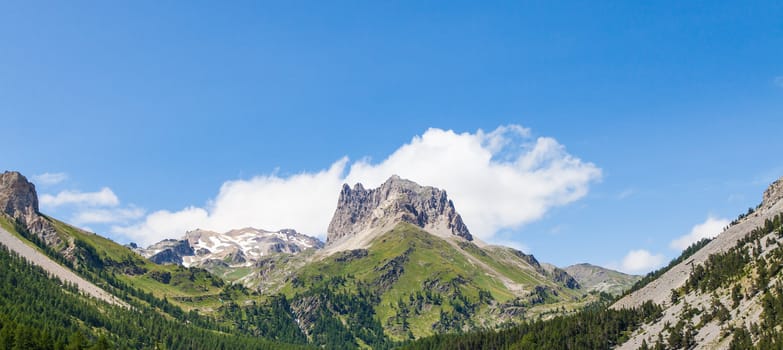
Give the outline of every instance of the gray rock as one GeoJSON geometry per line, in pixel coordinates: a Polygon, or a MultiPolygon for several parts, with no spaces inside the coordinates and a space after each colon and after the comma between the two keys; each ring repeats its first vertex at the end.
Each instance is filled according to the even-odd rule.
{"type": "Polygon", "coordinates": [[[7,171],[0,175],[0,208],[5,213],[15,218],[21,219],[29,215],[35,215],[39,211],[37,194],[34,185],[18,172],[9,172],[7,171]]]}
{"type": "Polygon", "coordinates": [[[166,264],[182,264],[182,257],[174,252],[172,249],[167,248],[149,257],[149,260],[157,264],[163,265],[166,264]]]}
{"type": "Polygon", "coordinates": [[[447,231],[453,235],[461,237],[469,241],[473,239],[467,227],[455,209],[453,202],[449,200],[446,191],[428,186],[421,186],[409,180],[402,179],[398,176],[394,175],[376,189],[366,190],[360,183],[351,188],[345,183],[339,196],[337,208],[328,229],[327,244],[334,242],[344,237],[354,236],[371,228],[384,225],[389,220],[411,223],[426,230],[434,228],[447,231]]]}
{"type": "Polygon", "coordinates": [[[40,214],[39,209],[37,192],[34,185],[18,172],[12,172],[6,171],[0,175],[0,211],[15,220],[25,228],[28,232],[38,236],[46,244],[50,246],[59,246],[62,242],[56,231],[50,221],[40,214]]]}
{"type": "Polygon", "coordinates": [[[570,289],[580,289],[580,286],[576,279],[568,274],[567,272],[559,268],[554,268],[551,273],[552,278],[556,282],[561,283],[570,289]]]}
{"type": "Polygon", "coordinates": [[[775,204],[783,199],[783,177],[774,182],[767,188],[763,194],[763,198],[760,207],[767,209],[771,208],[775,204]]]}
{"type": "Polygon", "coordinates": [[[167,239],[153,245],[146,249],[136,249],[136,251],[143,255],[148,257],[151,261],[157,264],[182,264],[183,260],[182,258],[186,256],[191,256],[195,254],[194,250],[189,244],[187,240],[181,240],[167,239]]]}

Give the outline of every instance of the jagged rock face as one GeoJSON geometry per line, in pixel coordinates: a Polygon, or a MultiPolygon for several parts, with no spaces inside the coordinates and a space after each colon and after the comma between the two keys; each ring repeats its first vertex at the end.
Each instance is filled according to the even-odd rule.
{"type": "Polygon", "coordinates": [[[783,199],[783,178],[780,178],[771,184],[764,192],[761,207],[765,209],[769,209],[775,204],[783,199]]]}
{"type": "Polygon", "coordinates": [[[159,252],[154,255],[149,257],[149,260],[157,264],[162,264],[160,265],[169,264],[182,264],[182,256],[178,255],[171,249],[166,249],[159,252]]]}
{"type": "Polygon", "coordinates": [[[167,239],[152,245],[145,249],[135,249],[138,253],[157,263],[168,263],[181,264],[187,266],[201,266],[211,261],[221,260],[231,265],[251,264],[270,254],[277,253],[284,253],[295,254],[311,248],[316,249],[323,247],[323,243],[317,239],[299,233],[294,230],[288,229],[273,232],[251,228],[246,228],[222,233],[205,230],[196,230],[187,232],[182,240],[167,239]]]}
{"type": "Polygon", "coordinates": [[[454,235],[470,241],[472,236],[445,191],[432,187],[419,185],[411,181],[403,179],[395,175],[382,184],[379,188],[367,190],[359,183],[352,188],[345,184],[340,194],[336,210],[328,229],[327,243],[332,243],[346,237],[351,237],[378,227],[385,227],[398,222],[405,222],[413,224],[430,232],[442,235],[454,235]]]}
{"type": "Polygon", "coordinates": [[[54,246],[59,245],[61,242],[50,222],[39,214],[38,199],[36,190],[34,185],[18,172],[6,172],[0,174],[0,211],[22,223],[29,232],[39,236],[47,245],[54,246]]]}
{"type": "Polygon", "coordinates": [[[5,213],[17,219],[22,219],[26,216],[37,214],[39,209],[37,194],[34,185],[27,180],[24,176],[17,172],[4,172],[0,177],[0,208],[5,213]]]}
{"type": "Polygon", "coordinates": [[[565,271],[559,268],[555,268],[551,273],[553,280],[557,282],[562,283],[568,288],[573,289],[580,289],[580,284],[571,276],[565,271]]]}

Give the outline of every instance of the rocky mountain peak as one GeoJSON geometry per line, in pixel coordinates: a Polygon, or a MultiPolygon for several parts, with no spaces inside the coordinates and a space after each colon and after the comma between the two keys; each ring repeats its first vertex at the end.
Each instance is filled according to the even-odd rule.
{"type": "Polygon", "coordinates": [[[405,222],[413,224],[429,232],[443,236],[457,236],[470,241],[473,238],[461,217],[456,211],[453,202],[449,200],[446,191],[429,186],[422,186],[412,181],[393,175],[378,188],[367,190],[360,184],[356,184],[352,189],[348,184],[344,185],[339,196],[337,208],[328,229],[327,243],[333,243],[345,237],[353,237],[363,232],[378,231],[388,228],[399,222],[405,222]]]}
{"type": "Polygon", "coordinates": [[[18,172],[12,172],[6,171],[0,175],[0,210],[12,217],[22,220],[38,213],[38,198],[34,184],[28,181],[23,175],[18,172]]]}

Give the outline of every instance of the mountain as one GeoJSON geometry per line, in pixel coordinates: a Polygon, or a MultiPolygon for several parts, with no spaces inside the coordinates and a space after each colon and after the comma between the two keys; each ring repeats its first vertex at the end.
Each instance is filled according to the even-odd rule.
{"type": "Polygon", "coordinates": [[[635,283],[641,279],[641,276],[631,275],[625,274],[617,271],[585,263],[568,266],[563,269],[579,283],[582,287],[588,291],[604,292],[614,295],[619,295],[631,287],[635,283]]]}
{"type": "Polygon", "coordinates": [[[474,238],[445,191],[393,176],[376,189],[366,189],[360,184],[343,186],[328,231],[326,244],[292,231],[270,232],[251,229],[242,229],[220,234],[201,230],[186,233],[184,239],[162,241],[139,252],[156,262],[198,266],[267,296],[281,294],[285,296],[304,333],[310,338],[317,338],[323,323],[343,324],[342,331],[358,345],[363,343],[381,347],[389,341],[403,340],[446,332],[464,331],[513,323],[540,316],[547,317],[578,308],[596,297],[582,290],[579,283],[564,270],[544,267],[532,256],[511,248],[486,244],[474,238]],[[351,324],[350,319],[365,319],[361,326],[351,324]],[[352,304],[339,306],[336,300],[350,300],[352,304]],[[375,330],[366,338],[367,326],[375,330]]]}
{"type": "Polygon", "coordinates": [[[295,254],[310,249],[319,249],[323,247],[323,243],[317,239],[297,232],[291,229],[284,229],[276,232],[257,229],[248,227],[223,233],[205,230],[197,230],[186,232],[184,238],[179,240],[167,239],[152,245],[144,249],[140,248],[135,249],[138,253],[156,263],[161,264],[171,263],[186,266],[202,266],[223,263],[229,266],[249,266],[266,256],[277,253],[284,253],[295,254]]]}
{"type": "MultiPolygon", "coordinates": [[[[714,239],[704,239],[691,245],[665,267],[646,275],[615,301],[603,300],[576,313],[546,321],[534,321],[498,331],[488,331],[462,335],[441,335],[418,340],[407,345],[406,349],[499,348],[533,349],[546,348],[601,349],[783,349],[783,224],[783,177],[769,186],[760,204],[742,214],[714,239]]],[[[571,269],[576,276],[580,273],[571,269]]]]}
{"type": "Polygon", "coordinates": [[[783,327],[783,279],[781,275],[783,260],[783,182],[783,178],[773,183],[764,193],[762,201],[758,206],[741,215],[719,235],[710,241],[706,240],[696,243],[666,267],[649,275],[629,293],[615,303],[612,307],[616,309],[635,307],[647,301],[663,306],[663,316],[654,322],[647,323],[631,336],[621,349],[636,349],[644,343],[651,345],[657,342],[669,346],[704,348],[749,348],[754,345],[761,349],[777,348],[783,344],[783,339],[777,330],[783,327]]]}
{"type": "Polygon", "coordinates": [[[33,257],[29,254],[21,254],[34,262],[37,258],[48,263],[42,265],[53,275],[62,275],[55,271],[64,267],[91,283],[101,285],[101,289],[113,294],[130,286],[140,287],[139,292],[149,293],[153,296],[192,296],[217,295],[224,283],[203,269],[190,269],[180,266],[161,266],[143,258],[129,248],[96,234],[77,228],[45,215],[39,211],[37,194],[34,185],[18,172],[4,172],[0,177],[0,207],[3,211],[0,215],[0,224],[7,235],[4,245],[9,248],[17,247],[19,242],[32,248],[37,256],[33,257]]]}
{"type": "MultiPolygon", "coordinates": [[[[20,245],[32,247],[35,257],[49,259],[42,266],[47,272],[34,272],[37,284],[58,285],[58,280],[43,282],[62,268],[110,296],[102,300],[128,306],[122,310],[106,312],[86,320],[75,315],[78,325],[67,329],[53,328],[59,339],[69,340],[75,332],[86,335],[88,342],[100,342],[99,335],[105,335],[110,343],[130,348],[148,348],[158,333],[173,349],[184,345],[171,339],[194,333],[206,349],[215,344],[245,344],[241,348],[288,347],[293,344],[345,349],[368,347],[380,349],[394,347],[400,341],[443,333],[499,327],[529,319],[547,318],[578,309],[598,296],[581,291],[579,283],[561,269],[546,268],[532,256],[511,248],[488,245],[474,238],[444,191],[393,176],[378,189],[365,190],[359,185],[342,190],[325,247],[317,240],[288,229],[274,232],[248,228],[219,233],[203,230],[188,231],[180,240],[165,240],[146,248],[123,246],[101,236],[74,227],[38,212],[36,188],[18,173],[6,173],[0,180],[0,225],[18,244],[0,241],[16,252],[22,252],[20,245]],[[155,326],[137,327],[148,322],[155,322],[155,326]]],[[[0,286],[15,291],[0,295],[0,310],[14,314],[14,303],[37,304],[27,298],[15,276],[0,286]],[[3,296],[20,296],[14,301],[3,296]]],[[[114,310],[78,293],[66,302],[82,310],[114,310]]],[[[55,311],[37,313],[18,327],[40,327],[40,319],[49,319],[55,311]]],[[[46,300],[60,300],[60,294],[42,297],[46,300]]],[[[0,315],[0,327],[9,322],[0,315]]]]}
{"type": "Polygon", "coordinates": [[[139,251],[165,264],[158,264],[113,241],[69,225],[40,213],[35,186],[19,173],[5,172],[0,177],[0,274],[0,345],[10,348],[54,348],[71,347],[170,348],[318,348],[339,349],[408,347],[414,349],[485,348],[615,348],[620,349],[655,348],[766,349],[783,347],[783,201],[783,179],[776,181],[764,193],[762,203],[742,214],[714,239],[696,242],[665,267],[642,278],[616,300],[599,291],[613,291],[638,278],[584,263],[560,269],[512,248],[489,245],[473,237],[444,191],[393,177],[378,188],[367,190],[360,185],[342,188],[326,245],[291,230],[272,232],[248,228],[221,233],[199,230],[187,232],[182,240],[168,240],[139,251]]]}
{"type": "Polygon", "coordinates": [[[547,270],[532,256],[511,248],[488,245],[474,238],[445,191],[393,176],[377,188],[367,190],[360,184],[343,186],[328,232],[327,243],[323,249],[301,259],[270,260],[268,265],[276,268],[261,268],[257,275],[242,279],[249,285],[264,291],[278,291],[290,297],[292,309],[307,332],[316,326],[311,323],[323,314],[331,314],[339,320],[354,317],[333,306],[325,295],[338,294],[342,298],[362,300],[372,311],[372,317],[379,322],[384,334],[394,340],[403,340],[447,332],[459,332],[503,325],[541,316],[547,317],[578,308],[589,300],[577,281],[560,269],[547,270]],[[289,266],[299,264],[286,274],[280,275],[281,266],[289,266]]]}
{"type": "Polygon", "coordinates": [[[128,248],[100,236],[71,226],[40,213],[35,186],[17,172],[4,172],[0,177],[0,257],[3,267],[0,271],[0,346],[6,348],[45,349],[75,348],[151,348],[190,349],[239,348],[254,349],[307,349],[307,340],[299,329],[287,304],[279,299],[258,300],[258,296],[240,286],[230,286],[204,269],[157,265],[143,258],[128,248]],[[252,315],[243,316],[242,328],[232,321],[245,310],[252,315]],[[199,311],[209,313],[208,317],[202,316],[199,311]]]}

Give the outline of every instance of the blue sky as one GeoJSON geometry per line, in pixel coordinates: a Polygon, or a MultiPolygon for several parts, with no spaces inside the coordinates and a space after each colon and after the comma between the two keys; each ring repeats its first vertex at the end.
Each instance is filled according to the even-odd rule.
{"type": "Polygon", "coordinates": [[[507,125],[520,125],[529,131],[509,152],[524,153],[540,136],[554,139],[569,155],[600,170],[600,175],[578,183],[588,192],[566,203],[540,206],[543,211],[508,227],[495,225],[489,240],[523,247],[541,260],[563,265],[585,261],[642,273],[678,254],[671,242],[710,218],[731,218],[757,204],[766,185],[783,175],[783,137],[783,5],[779,2],[455,2],[230,2],[146,2],[114,3],[83,2],[25,2],[0,4],[0,122],[3,138],[0,169],[18,170],[29,176],[63,173],[60,179],[38,180],[39,192],[61,200],[43,209],[70,222],[84,212],[106,215],[81,224],[117,240],[128,241],[116,228],[137,225],[161,209],[174,213],[213,206],[227,181],[290,180],[292,175],[318,174],[348,156],[344,176],[357,161],[397,172],[386,159],[433,128],[473,137],[507,125]],[[631,256],[644,264],[623,260],[631,256]]]}

